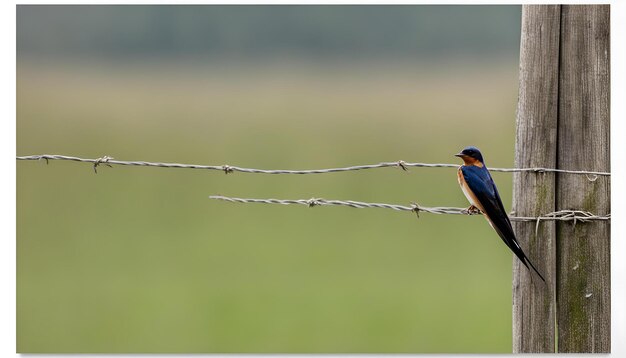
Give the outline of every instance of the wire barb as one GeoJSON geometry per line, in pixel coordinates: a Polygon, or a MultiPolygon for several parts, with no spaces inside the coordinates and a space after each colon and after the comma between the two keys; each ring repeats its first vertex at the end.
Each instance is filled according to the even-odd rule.
{"type": "Polygon", "coordinates": [[[233,168],[231,166],[227,165],[223,165],[222,167],[222,171],[223,170],[225,174],[228,174],[233,172],[233,168]]]}
{"type": "Polygon", "coordinates": [[[316,206],[321,205],[316,198],[312,198],[308,200],[307,199],[307,204],[309,207],[313,207],[316,206]]]}
{"type": "Polygon", "coordinates": [[[419,213],[421,209],[419,205],[417,203],[413,202],[411,205],[411,206],[413,210],[411,211],[415,212],[417,218],[419,219],[419,213]]]}
{"type": "MultiPolygon", "coordinates": [[[[93,163],[93,168],[96,175],[97,173],[97,168],[100,164],[104,164],[108,166],[109,167],[113,167],[108,163],[110,159],[114,159],[113,158],[105,155],[103,157],[95,159],[95,161],[93,163]]],[[[48,159],[47,157],[46,160],[48,159]]]]}
{"type": "MultiPolygon", "coordinates": [[[[458,164],[430,163],[408,163],[401,160],[394,162],[384,162],[376,164],[360,165],[344,167],[322,169],[302,170],[275,170],[248,168],[226,165],[207,165],[153,162],[139,161],[129,161],[113,160],[113,158],[105,156],[101,158],[93,159],[82,158],[62,155],[45,155],[16,156],[16,160],[62,160],[93,163],[95,169],[98,165],[106,163],[109,166],[113,165],[142,166],[169,168],[180,168],[213,170],[224,171],[226,174],[234,172],[265,174],[317,174],[364,170],[369,169],[391,167],[399,167],[406,171],[411,167],[438,168],[459,168],[458,164]]],[[[490,171],[497,172],[524,172],[545,173],[549,172],[587,175],[588,179],[592,181],[593,176],[610,176],[611,172],[584,171],[544,168],[490,168],[490,171]]]]}

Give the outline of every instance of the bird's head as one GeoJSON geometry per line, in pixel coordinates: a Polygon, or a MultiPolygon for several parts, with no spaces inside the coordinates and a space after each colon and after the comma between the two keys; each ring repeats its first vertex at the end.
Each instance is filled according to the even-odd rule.
{"type": "Polygon", "coordinates": [[[459,157],[463,160],[465,165],[473,165],[481,167],[484,165],[483,158],[481,153],[479,149],[473,146],[469,146],[464,148],[460,153],[454,155],[459,157]]]}

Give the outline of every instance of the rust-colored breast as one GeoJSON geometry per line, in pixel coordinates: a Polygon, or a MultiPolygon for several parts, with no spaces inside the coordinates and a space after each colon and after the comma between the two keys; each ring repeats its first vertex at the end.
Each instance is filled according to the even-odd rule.
{"type": "Polygon", "coordinates": [[[458,178],[458,181],[464,194],[469,202],[483,212],[485,212],[484,211],[483,207],[469,187],[465,179],[462,171],[462,167],[459,167],[457,174],[458,178]]]}

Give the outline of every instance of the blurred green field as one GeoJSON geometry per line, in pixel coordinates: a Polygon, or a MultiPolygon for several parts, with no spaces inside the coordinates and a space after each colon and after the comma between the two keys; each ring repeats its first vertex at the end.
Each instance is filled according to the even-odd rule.
{"type": "MultiPolygon", "coordinates": [[[[208,199],[211,194],[259,198],[321,198],[439,206],[467,206],[452,168],[412,169],[407,173],[394,168],[308,176],[278,176],[134,167],[101,167],[96,176],[89,165],[70,162],[17,162],[17,352],[243,352],[455,352],[486,353],[511,351],[511,255],[483,218],[424,214],[416,221],[414,214],[375,209],[230,204],[208,199]]],[[[482,149],[489,167],[512,167],[514,155],[514,122],[517,93],[517,65],[514,60],[490,63],[398,64],[265,64],[131,63],[121,64],[76,63],[69,66],[20,61],[17,73],[17,155],[62,154],[93,158],[108,155],[118,159],[242,166],[275,169],[311,169],[399,160],[453,163],[460,148],[472,144],[482,149]]],[[[510,209],[512,175],[507,173],[493,173],[506,207],[510,209]]]]}

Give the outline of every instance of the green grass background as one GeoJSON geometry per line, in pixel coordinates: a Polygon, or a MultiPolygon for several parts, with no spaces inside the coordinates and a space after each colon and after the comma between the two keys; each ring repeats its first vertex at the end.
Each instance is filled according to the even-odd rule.
{"type": "MultiPolygon", "coordinates": [[[[100,166],[97,176],[89,165],[69,162],[18,161],[17,170],[17,350],[22,353],[53,352],[511,352],[511,255],[483,218],[475,217],[402,213],[391,210],[232,204],[208,199],[211,194],[259,198],[325,198],[433,206],[467,206],[452,168],[413,168],[407,173],[395,168],[308,176],[277,176],[195,170],[100,166]]],[[[94,158],[108,155],[117,159],[191,163],[282,169],[321,168],[392,161],[457,162],[452,155],[468,144],[482,148],[488,166],[512,167],[514,155],[514,125],[517,90],[516,59],[487,63],[465,59],[462,63],[417,64],[283,63],[236,64],[230,63],[74,63],[65,65],[20,61],[17,74],[17,155],[62,154],[94,158]]],[[[508,173],[493,173],[506,207],[510,209],[512,176],[508,173]]]]}

